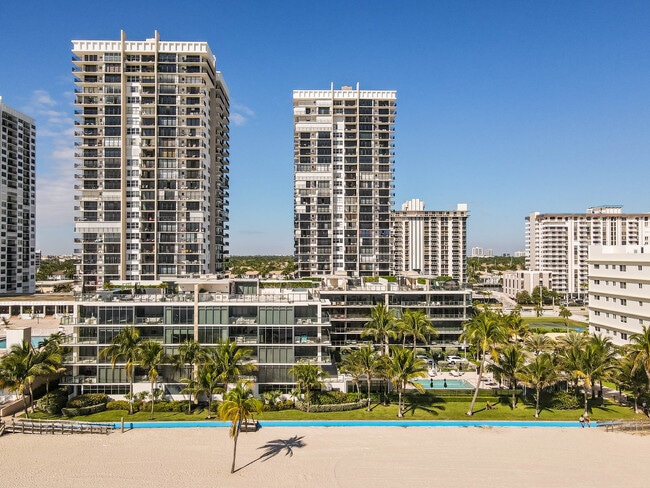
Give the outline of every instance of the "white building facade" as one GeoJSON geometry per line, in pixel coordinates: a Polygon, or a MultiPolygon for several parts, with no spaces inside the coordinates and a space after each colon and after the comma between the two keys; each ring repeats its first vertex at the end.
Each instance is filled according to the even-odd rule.
{"type": "Polygon", "coordinates": [[[630,335],[642,332],[643,326],[650,327],[650,246],[589,246],[589,325],[590,333],[608,337],[616,344],[622,345],[629,342],[630,335]]]}
{"type": "Polygon", "coordinates": [[[36,131],[34,119],[3,103],[0,96],[0,138],[1,154],[0,203],[2,207],[2,213],[0,221],[0,294],[10,294],[33,293],[35,289],[35,220],[36,162],[36,131]]]}
{"type": "Polygon", "coordinates": [[[552,285],[551,280],[551,273],[547,272],[541,272],[522,270],[518,270],[513,272],[507,272],[503,274],[502,279],[503,292],[508,296],[514,299],[518,293],[525,291],[531,294],[536,287],[541,286],[550,289],[552,285]]]}
{"type": "Polygon", "coordinates": [[[394,274],[401,274],[414,271],[423,275],[436,277],[448,276],[460,283],[467,282],[466,255],[466,224],[469,215],[466,204],[458,204],[456,210],[446,211],[425,210],[425,203],[417,198],[403,203],[401,210],[392,212],[392,231],[394,251],[394,274]]]}
{"type": "Polygon", "coordinates": [[[75,228],[78,235],[76,252],[81,258],[79,273],[86,291],[101,287],[104,282],[119,280],[157,280],[182,276],[221,272],[227,251],[229,94],[221,73],[216,70],[216,60],[206,42],[161,42],[157,31],[154,38],[143,41],[127,41],[123,31],[119,41],[78,40],[73,42],[73,59],[76,90],[76,198],[79,202],[75,228]]]}
{"type": "Polygon", "coordinates": [[[623,214],[620,205],[589,208],[585,214],[542,214],[535,212],[526,217],[526,229],[525,236],[527,269],[533,271],[550,272],[552,276],[552,289],[571,298],[579,298],[586,294],[588,279],[588,249],[590,245],[650,245],[650,214],[623,214]]]}
{"type": "Polygon", "coordinates": [[[298,275],[303,276],[323,276],[341,272],[349,276],[368,276],[389,275],[392,264],[390,241],[390,215],[394,194],[394,125],[396,110],[396,92],[388,90],[363,90],[349,86],[335,90],[332,83],[330,90],[294,90],[293,95],[294,119],[294,252],[298,275]]]}

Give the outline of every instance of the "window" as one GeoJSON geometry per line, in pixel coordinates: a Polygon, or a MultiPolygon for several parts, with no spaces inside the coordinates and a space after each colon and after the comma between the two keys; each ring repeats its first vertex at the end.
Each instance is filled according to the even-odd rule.
{"type": "Polygon", "coordinates": [[[620,284],[620,288],[624,289],[626,288],[626,284],[625,282],[621,282],[620,284]]]}
{"type": "Polygon", "coordinates": [[[599,264],[595,264],[594,267],[594,269],[599,269],[600,267],[600,265],[599,264]]]}
{"type": "Polygon", "coordinates": [[[625,316],[621,316],[620,319],[621,322],[623,323],[627,323],[627,317],[625,316]]]}
{"type": "Polygon", "coordinates": [[[621,305],[626,306],[627,302],[627,300],[625,299],[620,299],[621,305]]]}
{"type": "Polygon", "coordinates": [[[626,265],[620,265],[619,268],[620,271],[626,271],[626,265]]]}
{"type": "Polygon", "coordinates": [[[594,280],[594,284],[597,285],[601,284],[600,283],[600,280],[594,280]]]}
{"type": "Polygon", "coordinates": [[[628,339],[628,337],[627,333],[621,333],[621,339],[626,340],[628,339]]]}

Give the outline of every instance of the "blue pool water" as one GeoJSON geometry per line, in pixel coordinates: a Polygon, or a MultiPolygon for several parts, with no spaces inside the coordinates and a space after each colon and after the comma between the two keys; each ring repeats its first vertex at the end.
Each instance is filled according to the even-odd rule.
{"type": "MultiPolygon", "coordinates": [[[[411,421],[405,420],[383,421],[268,421],[260,420],[260,427],[264,428],[269,427],[532,427],[576,428],[581,427],[578,421],[448,421],[411,421]]],[[[211,421],[190,421],[186,422],[124,422],[125,430],[140,428],[182,428],[229,427],[231,422],[211,421]]],[[[118,422],[113,424],[115,429],[120,429],[122,425],[118,422]]]]}
{"type": "MultiPolygon", "coordinates": [[[[446,379],[447,389],[473,389],[474,387],[472,384],[465,380],[461,379],[446,379]]],[[[433,379],[433,386],[431,386],[431,379],[422,380],[416,380],[415,382],[420,384],[426,389],[445,389],[444,384],[445,380],[439,379],[433,379]]]]}
{"type": "MultiPolygon", "coordinates": [[[[40,341],[47,338],[46,336],[36,336],[31,338],[31,342],[33,347],[37,347],[40,341]]],[[[6,349],[6,339],[0,339],[0,349],[6,349]]]]}

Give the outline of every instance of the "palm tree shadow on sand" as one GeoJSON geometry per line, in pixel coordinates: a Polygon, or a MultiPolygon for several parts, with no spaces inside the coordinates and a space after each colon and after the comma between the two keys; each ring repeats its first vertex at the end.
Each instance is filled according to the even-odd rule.
{"type": "Polygon", "coordinates": [[[276,456],[284,451],[286,456],[292,457],[295,449],[301,448],[306,446],[306,443],[302,440],[304,436],[294,436],[288,439],[278,439],[272,440],[257,449],[263,450],[262,454],[257,458],[251,461],[245,465],[235,470],[235,471],[239,471],[253,464],[258,461],[266,461],[276,456]]]}

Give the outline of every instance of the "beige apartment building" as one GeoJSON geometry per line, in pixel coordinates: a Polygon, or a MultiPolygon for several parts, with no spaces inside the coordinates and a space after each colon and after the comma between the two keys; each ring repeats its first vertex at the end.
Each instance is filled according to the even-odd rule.
{"type": "Polygon", "coordinates": [[[162,41],[156,31],[155,37],[141,41],[129,41],[123,31],[119,40],[73,40],[73,73],[75,77],[76,195],[78,202],[75,230],[78,235],[76,252],[80,257],[79,275],[85,290],[100,288],[104,282],[120,280],[162,280],[223,271],[228,236],[229,94],[222,75],[216,68],[216,59],[206,42],[162,41]]]}
{"type": "Polygon", "coordinates": [[[413,272],[433,277],[448,276],[460,283],[465,283],[467,279],[466,258],[466,226],[469,215],[466,204],[458,204],[456,210],[445,211],[425,210],[425,203],[417,198],[403,203],[401,210],[392,212],[392,235],[394,250],[394,273],[399,275],[408,272],[413,272]]]}

